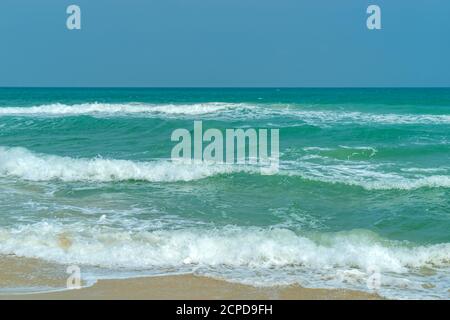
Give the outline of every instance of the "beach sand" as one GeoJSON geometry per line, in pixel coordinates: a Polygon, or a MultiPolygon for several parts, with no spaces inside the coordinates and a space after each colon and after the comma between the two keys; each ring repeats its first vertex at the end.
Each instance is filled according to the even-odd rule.
{"type": "MultiPolygon", "coordinates": [[[[380,299],[378,295],[348,290],[308,289],[296,285],[273,287],[256,287],[239,284],[193,275],[176,275],[174,276],[144,277],[114,280],[100,280],[92,286],[79,289],[42,293],[16,293],[12,291],[0,293],[0,300],[20,299],[79,300],[103,299],[108,300],[120,299],[153,300],[165,299],[186,300],[236,299],[291,299],[299,300],[310,299],[314,300],[321,299],[336,299],[340,300],[365,299],[380,299]]],[[[38,260],[13,257],[1,257],[0,262],[0,289],[16,287],[63,287],[68,275],[60,271],[62,269],[38,260]]]]}

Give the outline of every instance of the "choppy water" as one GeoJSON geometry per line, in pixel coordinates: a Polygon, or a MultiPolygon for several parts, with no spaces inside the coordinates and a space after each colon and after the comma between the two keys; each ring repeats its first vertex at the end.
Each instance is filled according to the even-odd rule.
{"type": "Polygon", "coordinates": [[[339,287],[368,290],[368,281],[380,272],[380,295],[393,298],[450,298],[450,89],[0,89],[0,253],[39,258],[62,264],[77,264],[93,273],[128,274],[163,274],[191,272],[257,285],[297,283],[307,287],[339,287]],[[202,120],[204,128],[280,128],[280,171],[262,176],[256,167],[213,164],[206,165],[175,163],[169,160],[174,143],[169,140],[175,128],[193,129],[193,120],[202,120]]]}

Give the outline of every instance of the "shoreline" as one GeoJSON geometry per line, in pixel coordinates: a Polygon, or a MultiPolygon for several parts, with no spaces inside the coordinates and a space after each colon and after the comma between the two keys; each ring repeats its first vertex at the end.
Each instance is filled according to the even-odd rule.
{"type": "Polygon", "coordinates": [[[100,279],[90,286],[86,286],[86,282],[82,281],[82,289],[66,289],[66,281],[69,276],[66,272],[66,266],[49,263],[39,259],[0,255],[0,300],[131,300],[272,300],[286,299],[291,300],[366,300],[383,299],[376,294],[344,289],[321,289],[303,288],[298,285],[263,287],[258,287],[225,281],[203,276],[189,274],[179,275],[143,276],[118,279],[100,279]],[[21,289],[48,288],[37,291],[15,291],[21,289]]]}
{"type": "Polygon", "coordinates": [[[48,292],[19,294],[7,293],[0,293],[0,300],[378,300],[383,298],[375,294],[349,290],[333,289],[316,289],[304,288],[297,285],[268,287],[256,287],[223,281],[196,275],[175,275],[169,276],[143,277],[112,280],[99,280],[92,286],[76,289],[48,292]]]}

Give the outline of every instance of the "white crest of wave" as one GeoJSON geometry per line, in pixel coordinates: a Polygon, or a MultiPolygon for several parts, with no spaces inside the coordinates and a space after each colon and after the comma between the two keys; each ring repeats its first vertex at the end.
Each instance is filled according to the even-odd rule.
{"type": "MultiPolygon", "coordinates": [[[[319,105],[316,110],[304,110],[301,105],[279,104],[254,104],[242,103],[210,102],[186,104],[160,104],[128,103],[102,103],[94,102],[69,105],[60,103],[27,107],[0,107],[0,116],[16,115],[25,116],[50,116],[101,115],[128,116],[126,115],[163,117],[180,116],[212,116],[222,119],[240,120],[245,119],[264,119],[269,120],[275,117],[286,117],[292,120],[299,120],[309,125],[318,126],[337,123],[342,124],[362,123],[387,124],[450,124],[450,115],[442,114],[382,114],[340,110],[321,110],[319,105]]],[[[294,126],[299,124],[290,124],[294,126]]]]}
{"type": "Polygon", "coordinates": [[[333,184],[342,184],[361,187],[367,190],[412,190],[422,188],[450,188],[450,177],[446,175],[436,175],[413,178],[404,177],[400,175],[392,173],[387,173],[372,171],[366,168],[353,168],[346,166],[334,166],[328,165],[320,168],[320,170],[308,171],[292,171],[287,173],[288,175],[299,176],[307,180],[323,182],[333,184]]]}
{"type": "Polygon", "coordinates": [[[442,169],[444,174],[436,175],[424,175],[437,172],[422,169],[420,173],[411,174],[406,170],[400,170],[397,172],[390,171],[382,166],[384,164],[374,164],[366,161],[332,160],[316,154],[311,154],[303,157],[299,160],[295,161],[285,161],[282,166],[281,173],[291,176],[297,176],[307,180],[332,184],[342,184],[361,187],[367,190],[412,190],[422,188],[450,188],[450,176],[446,175],[446,170],[442,169]]]}
{"type": "Polygon", "coordinates": [[[350,124],[357,123],[367,123],[382,124],[399,125],[422,124],[450,124],[450,115],[417,114],[382,114],[358,112],[338,111],[299,111],[293,110],[285,113],[295,116],[309,124],[314,125],[330,123],[350,124]]]}
{"type": "Polygon", "coordinates": [[[53,116],[103,114],[109,115],[132,114],[155,114],[178,115],[200,115],[223,111],[234,108],[238,108],[242,105],[240,104],[212,102],[210,103],[186,104],[151,104],[129,103],[120,104],[116,103],[88,103],[68,105],[59,103],[28,107],[4,107],[0,108],[0,115],[51,115],[53,116]]]}
{"type": "Polygon", "coordinates": [[[250,167],[215,164],[198,164],[187,162],[174,162],[167,160],[140,162],[128,160],[106,159],[101,158],[85,159],[36,154],[26,149],[18,147],[12,148],[0,147],[0,176],[12,176],[31,181],[47,181],[51,180],[72,181],[83,181],[102,182],[136,180],[156,182],[190,181],[205,178],[211,176],[239,171],[252,171],[250,167]]]}
{"type": "Polygon", "coordinates": [[[183,272],[196,273],[254,285],[273,285],[299,283],[306,286],[358,288],[365,291],[368,279],[375,271],[382,275],[381,294],[393,297],[422,297],[427,294],[446,297],[450,263],[450,243],[418,246],[382,239],[375,234],[363,230],[307,236],[297,234],[287,229],[227,226],[219,228],[194,228],[148,231],[142,227],[135,230],[108,226],[101,223],[88,224],[82,221],[65,225],[57,221],[48,220],[32,224],[0,229],[0,254],[42,259],[50,262],[107,268],[113,270],[143,271],[152,274],[166,274],[183,272]],[[434,284],[433,290],[424,293],[422,284],[434,284]]]}
{"type": "MultiPolygon", "coordinates": [[[[137,181],[162,182],[192,181],[223,174],[241,173],[261,174],[261,167],[246,165],[211,163],[202,163],[162,160],[144,162],[125,160],[98,158],[84,159],[34,153],[24,148],[16,147],[0,147],[0,176],[6,177],[10,176],[32,181],[42,181],[59,180],[68,182],[77,181],[94,182],[137,181]]],[[[279,172],[270,174],[279,175],[296,176],[302,179],[333,184],[343,184],[361,187],[368,190],[411,190],[421,188],[450,188],[450,176],[446,175],[412,176],[414,177],[403,176],[399,173],[385,172],[378,166],[362,162],[342,161],[338,163],[316,163],[309,161],[310,156],[305,156],[301,161],[286,161],[282,163],[279,172]]],[[[321,156],[313,155],[311,160],[324,160],[321,156]]]]}
{"type": "Polygon", "coordinates": [[[100,225],[86,226],[82,222],[67,226],[57,222],[40,222],[35,224],[18,227],[14,229],[0,229],[0,253],[39,258],[61,263],[75,263],[108,267],[139,268],[197,266],[217,267],[221,266],[259,268],[280,268],[294,266],[298,268],[314,268],[325,271],[335,268],[342,268],[367,270],[374,267],[381,272],[403,273],[422,268],[446,268],[450,266],[450,243],[424,246],[409,247],[399,242],[389,242],[365,231],[357,231],[327,235],[323,234],[321,239],[315,240],[297,234],[287,229],[267,229],[252,227],[226,227],[215,229],[197,229],[142,231],[121,230],[100,225]]]}

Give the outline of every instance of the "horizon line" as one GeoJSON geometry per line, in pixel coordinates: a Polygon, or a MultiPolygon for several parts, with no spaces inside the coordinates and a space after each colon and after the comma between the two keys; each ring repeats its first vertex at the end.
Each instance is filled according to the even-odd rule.
{"type": "Polygon", "coordinates": [[[0,89],[450,89],[450,86],[0,86],[0,89]]]}

